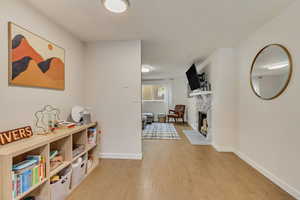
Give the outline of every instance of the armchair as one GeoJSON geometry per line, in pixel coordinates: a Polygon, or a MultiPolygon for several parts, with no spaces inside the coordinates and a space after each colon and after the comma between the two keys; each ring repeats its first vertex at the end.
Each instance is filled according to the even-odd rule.
{"type": "Polygon", "coordinates": [[[183,124],[184,122],[185,106],[186,105],[176,105],[174,110],[170,109],[169,111],[168,118],[168,122],[170,121],[170,117],[172,120],[173,118],[176,124],[177,120],[178,119],[182,119],[183,124]]]}

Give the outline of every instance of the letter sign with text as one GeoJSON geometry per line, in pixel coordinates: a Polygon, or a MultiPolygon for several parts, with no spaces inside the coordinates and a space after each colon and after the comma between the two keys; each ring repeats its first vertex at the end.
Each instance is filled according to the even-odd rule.
{"type": "Polygon", "coordinates": [[[0,132],[0,145],[4,145],[10,143],[27,138],[29,138],[34,135],[33,134],[32,130],[30,126],[25,127],[21,128],[20,128],[8,131],[2,132],[0,132]]]}

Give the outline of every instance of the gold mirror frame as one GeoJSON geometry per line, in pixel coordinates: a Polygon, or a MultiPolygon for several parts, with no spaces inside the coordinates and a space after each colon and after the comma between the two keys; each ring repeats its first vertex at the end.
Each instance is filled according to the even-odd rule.
{"type": "Polygon", "coordinates": [[[293,70],[293,66],[292,57],[288,49],[284,46],[280,44],[269,44],[260,50],[256,55],[252,63],[250,74],[250,82],[251,88],[255,95],[261,99],[266,100],[272,100],[280,96],[287,88],[291,79],[293,70]],[[283,49],[286,53],[288,57],[290,68],[288,78],[284,86],[281,90],[281,91],[277,93],[277,94],[270,98],[265,98],[260,95],[255,91],[252,80],[252,74],[256,61],[259,56],[263,51],[272,46],[277,46],[283,49]]]}

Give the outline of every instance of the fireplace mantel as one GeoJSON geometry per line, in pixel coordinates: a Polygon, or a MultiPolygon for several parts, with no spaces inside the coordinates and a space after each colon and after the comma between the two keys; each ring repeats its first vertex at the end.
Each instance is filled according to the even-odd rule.
{"type": "Polygon", "coordinates": [[[196,96],[211,95],[212,95],[212,91],[197,91],[199,92],[194,92],[190,93],[190,97],[196,96]]]}

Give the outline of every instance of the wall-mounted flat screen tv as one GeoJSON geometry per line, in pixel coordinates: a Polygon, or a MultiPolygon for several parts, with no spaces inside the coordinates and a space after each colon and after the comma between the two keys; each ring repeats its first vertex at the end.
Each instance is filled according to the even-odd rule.
{"type": "Polygon", "coordinates": [[[195,64],[193,64],[186,73],[186,74],[191,90],[195,90],[200,88],[200,81],[198,76],[197,71],[195,64]]]}

